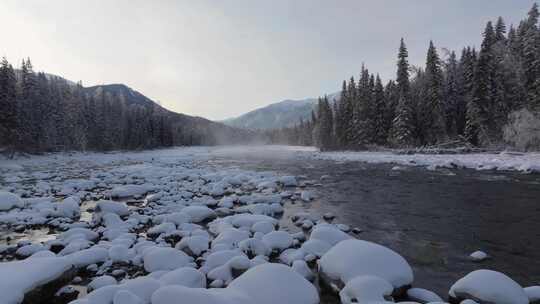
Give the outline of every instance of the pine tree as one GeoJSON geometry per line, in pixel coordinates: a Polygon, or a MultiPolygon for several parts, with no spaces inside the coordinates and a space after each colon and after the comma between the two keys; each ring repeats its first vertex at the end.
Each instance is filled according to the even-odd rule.
{"type": "Polygon", "coordinates": [[[537,4],[535,3],[529,12],[528,19],[523,24],[521,30],[522,35],[523,59],[523,63],[525,83],[530,108],[536,108],[540,106],[540,80],[538,76],[540,73],[540,33],[538,29],[538,20],[540,15],[537,4]]]}
{"type": "Polygon", "coordinates": [[[374,86],[373,97],[373,115],[372,119],[373,123],[373,142],[380,146],[385,145],[388,135],[388,129],[386,123],[386,105],[384,88],[381,80],[378,74],[377,74],[374,86]]]}
{"type": "Polygon", "coordinates": [[[427,144],[433,144],[444,141],[447,137],[444,111],[443,90],[443,77],[440,59],[432,41],[430,41],[427,55],[425,76],[426,78],[426,98],[421,106],[422,116],[422,125],[425,132],[425,139],[427,144]]]}
{"type": "Polygon", "coordinates": [[[392,141],[394,145],[401,146],[409,146],[414,144],[413,133],[412,110],[409,93],[410,93],[409,71],[408,52],[402,37],[400,44],[398,55],[398,60],[397,79],[398,103],[392,125],[392,141]]]}
{"type": "Polygon", "coordinates": [[[0,145],[4,145],[13,149],[16,143],[17,135],[17,82],[14,70],[5,57],[3,57],[0,66],[0,141],[0,145]]]}
{"type": "Polygon", "coordinates": [[[459,87],[459,68],[455,52],[452,51],[446,64],[445,74],[446,73],[444,90],[445,102],[445,111],[446,131],[449,137],[453,137],[457,136],[458,122],[460,113],[459,112],[460,108],[463,103],[463,99],[460,93],[461,89],[459,87]]]}
{"type": "Polygon", "coordinates": [[[491,120],[490,113],[494,102],[493,98],[494,84],[493,74],[494,68],[494,61],[492,48],[495,42],[495,34],[491,22],[488,22],[484,32],[484,36],[474,76],[474,84],[472,100],[468,105],[467,114],[467,136],[472,144],[487,144],[491,142],[490,126],[491,120]]]}

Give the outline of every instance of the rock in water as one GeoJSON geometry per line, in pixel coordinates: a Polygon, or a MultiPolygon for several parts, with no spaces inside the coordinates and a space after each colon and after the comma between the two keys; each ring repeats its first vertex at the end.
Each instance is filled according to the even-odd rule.
{"type": "Polygon", "coordinates": [[[469,256],[472,261],[476,262],[480,262],[488,258],[489,257],[485,252],[481,251],[476,251],[472,253],[471,252],[470,256],[469,256]]]}
{"type": "Polygon", "coordinates": [[[413,271],[405,259],[391,249],[371,242],[353,239],[340,241],[326,253],[322,257],[319,261],[319,271],[324,282],[338,290],[345,285],[351,280],[357,277],[366,275],[379,277],[390,283],[394,288],[394,293],[397,294],[403,293],[406,288],[412,284],[413,280],[413,271]]]}
{"type": "Polygon", "coordinates": [[[456,282],[450,289],[449,294],[451,303],[460,303],[462,300],[469,299],[482,303],[507,304],[529,304],[529,299],[523,288],[517,283],[503,273],[490,270],[477,270],[468,274],[456,282]]]}
{"type": "Polygon", "coordinates": [[[540,304],[540,286],[530,286],[532,287],[528,287],[524,288],[524,292],[525,292],[529,299],[530,304],[540,304]]]}

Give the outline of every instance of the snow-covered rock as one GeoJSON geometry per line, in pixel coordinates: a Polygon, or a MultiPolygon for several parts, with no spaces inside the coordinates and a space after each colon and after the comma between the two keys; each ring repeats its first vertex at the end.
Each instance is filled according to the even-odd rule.
{"type": "Polygon", "coordinates": [[[174,270],[178,268],[188,266],[192,264],[193,258],[189,256],[182,251],[173,248],[163,247],[150,248],[143,256],[144,267],[146,271],[151,272],[162,270],[174,270]]]}
{"type": "Polygon", "coordinates": [[[0,292],[2,303],[9,304],[17,304],[23,302],[24,294],[38,287],[55,280],[66,274],[73,267],[69,259],[65,258],[55,258],[42,258],[28,259],[20,261],[0,263],[0,292]]]}
{"type": "Polygon", "coordinates": [[[496,271],[482,269],[471,272],[452,285],[449,292],[450,297],[459,300],[471,299],[483,303],[506,304],[525,304],[529,303],[529,299],[523,288],[520,285],[504,274],[496,271]]]}
{"type": "Polygon", "coordinates": [[[9,210],[13,208],[23,208],[24,204],[20,197],[15,194],[9,192],[1,191],[0,192],[0,211],[5,211],[9,210]]]}
{"type": "Polygon", "coordinates": [[[139,196],[147,193],[153,190],[154,188],[153,186],[145,184],[146,185],[124,185],[116,187],[109,191],[109,196],[116,198],[128,197],[135,196],[139,196]]]}
{"type": "Polygon", "coordinates": [[[390,299],[394,288],[390,283],[380,277],[368,275],[362,275],[354,278],[347,282],[343,289],[339,293],[342,304],[351,304],[356,303],[360,304],[381,303],[386,303],[386,301],[390,299]]]}
{"type": "Polygon", "coordinates": [[[524,288],[524,291],[528,297],[531,304],[538,304],[536,303],[540,302],[540,286],[532,286],[524,288]]]}
{"type": "Polygon", "coordinates": [[[87,286],[88,292],[90,292],[99,288],[112,285],[116,285],[117,283],[116,279],[111,276],[106,275],[98,277],[97,277],[92,280],[87,286]]]}
{"type": "Polygon", "coordinates": [[[471,252],[470,256],[469,256],[471,260],[476,262],[480,262],[488,258],[488,254],[482,251],[476,251],[472,253],[471,252]]]}
{"type": "Polygon", "coordinates": [[[303,277],[289,267],[281,264],[267,263],[253,267],[231,282],[227,288],[228,291],[234,291],[248,296],[252,303],[263,304],[287,303],[304,304],[319,304],[319,296],[315,287],[303,277]]]}
{"type": "Polygon", "coordinates": [[[323,255],[319,261],[319,268],[320,272],[329,285],[339,288],[341,284],[346,285],[348,282],[356,277],[369,275],[379,277],[387,281],[396,289],[410,285],[413,281],[413,273],[412,269],[404,258],[389,248],[371,242],[360,240],[344,240],[332,247],[327,253],[323,255]]]}
{"type": "Polygon", "coordinates": [[[410,300],[421,303],[438,302],[444,302],[442,298],[440,297],[435,293],[429,290],[421,288],[412,288],[408,290],[407,291],[407,296],[410,300]]]}
{"type": "Polygon", "coordinates": [[[189,267],[183,267],[166,273],[159,278],[163,285],[179,285],[191,288],[206,288],[206,276],[200,271],[196,269],[189,267]]]}
{"type": "Polygon", "coordinates": [[[182,209],[182,212],[188,215],[193,223],[198,223],[203,221],[209,219],[215,218],[216,216],[215,212],[209,208],[205,206],[189,206],[182,209]]]}
{"type": "Polygon", "coordinates": [[[268,233],[263,236],[262,241],[266,246],[272,250],[276,250],[281,251],[290,247],[293,243],[293,239],[292,237],[288,232],[284,231],[273,231],[268,233]]]}

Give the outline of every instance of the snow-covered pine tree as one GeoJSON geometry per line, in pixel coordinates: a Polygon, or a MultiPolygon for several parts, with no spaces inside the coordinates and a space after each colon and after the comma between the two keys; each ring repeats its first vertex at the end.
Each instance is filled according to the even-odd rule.
{"type": "Polygon", "coordinates": [[[425,139],[427,144],[434,144],[443,141],[447,139],[444,110],[443,89],[443,77],[440,58],[432,41],[430,41],[427,55],[425,75],[426,79],[425,84],[426,98],[421,105],[420,108],[423,113],[421,115],[423,129],[425,133],[425,139]]]}
{"type": "Polygon", "coordinates": [[[457,136],[457,126],[460,114],[459,110],[463,102],[463,98],[460,94],[461,89],[459,87],[459,68],[455,52],[452,51],[445,65],[445,72],[444,97],[446,130],[448,136],[452,138],[457,136]]]}
{"type": "Polygon", "coordinates": [[[386,142],[388,135],[388,129],[386,123],[386,105],[384,88],[381,80],[379,75],[377,74],[374,86],[373,93],[373,102],[372,117],[373,141],[375,144],[383,146],[388,142],[386,142]]]}
{"type": "Polygon", "coordinates": [[[397,146],[412,146],[415,140],[412,138],[414,126],[412,120],[412,109],[409,98],[410,89],[409,74],[408,52],[403,38],[402,37],[400,44],[398,55],[397,74],[396,83],[397,81],[398,103],[392,125],[392,143],[397,146]]]}
{"type": "Polygon", "coordinates": [[[7,146],[11,151],[16,143],[17,135],[17,79],[14,70],[5,57],[3,57],[0,66],[0,142],[0,146],[7,146]]]}
{"type": "Polygon", "coordinates": [[[491,143],[492,136],[490,133],[491,125],[491,119],[490,115],[494,102],[493,94],[494,90],[494,58],[492,48],[495,42],[495,33],[491,22],[488,22],[484,32],[484,36],[475,71],[473,92],[472,99],[468,106],[467,113],[467,136],[472,144],[481,144],[486,145],[491,143]]]}

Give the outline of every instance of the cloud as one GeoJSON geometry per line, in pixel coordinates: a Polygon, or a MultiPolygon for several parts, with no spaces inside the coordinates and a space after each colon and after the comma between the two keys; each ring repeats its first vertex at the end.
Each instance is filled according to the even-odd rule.
{"type": "Polygon", "coordinates": [[[38,0],[5,0],[0,3],[0,25],[3,31],[1,52],[13,63],[29,55],[38,70],[45,70],[88,85],[107,83],[124,83],[160,102],[171,110],[218,119],[235,116],[266,104],[288,98],[304,98],[337,91],[342,80],[358,73],[363,62],[374,72],[379,72],[384,79],[394,78],[396,52],[400,36],[405,36],[413,64],[423,64],[429,39],[434,39],[437,46],[458,49],[467,44],[478,44],[485,21],[502,15],[514,23],[523,17],[534,1],[479,0],[437,1],[426,0],[408,1],[358,1],[286,0],[266,1],[234,0],[213,1],[207,0],[193,1],[95,0],[91,1],[73,0],[42,1],[38,0]]]}

